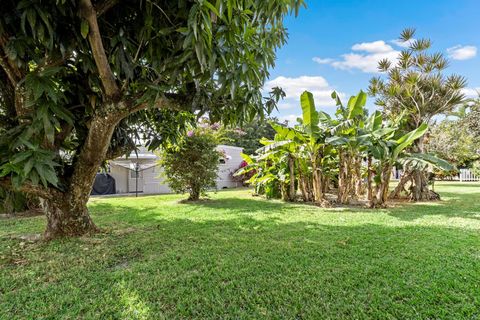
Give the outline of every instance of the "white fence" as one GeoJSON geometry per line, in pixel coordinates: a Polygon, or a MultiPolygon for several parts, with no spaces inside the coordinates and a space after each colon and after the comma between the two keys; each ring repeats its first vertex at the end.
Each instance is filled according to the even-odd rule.
{"type": "Polygon", "coordinates": [[[460,169],[460,172],[458,176],[458,180],[461,181],[480,181],[480,177],[476,176],[470,169],[460,169]]]}
{"type": "MultiPolygon", "coordinates": [[[[444,180],[450,180],[463,182],[466,181],[480,181],[480,176],[476,176],[470,169],[460,169],[458,175],[453,176],[444,178],[444,180]]],[[[392,179],[399,179],[403,173],[402,170],[393,170],[392,173],[392,179]]],[[[442,180],[439,178],[435,179],[438,180],[442,180]]]]}

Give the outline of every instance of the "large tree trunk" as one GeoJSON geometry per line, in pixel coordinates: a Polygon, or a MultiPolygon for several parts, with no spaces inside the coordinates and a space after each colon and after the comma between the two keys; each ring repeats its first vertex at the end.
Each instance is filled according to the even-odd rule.
{"type": "MultiPolygon", "coordinates": [[[[96,232],[99,230],[90,217],[87,208],[87,204],[95,177],[101,164],[105,159],[114,129],[122,117],[122,114],[117,111],[106,114],[95,115],[91,121],[88,135],[82,147],[78,157],[75,163],[73,173],[69,180],[68,187],[64,193],[58,192],[52,193],[51,197],[41,199],[41,204],[47,218],[47,227],[45,233],[45,238],[49,239],[66,236],[79,236],[96,232]]],[[[111,105],[111,109],[116,109],[117,105],[111,105]]]]}
{"type": "Polygon", "coordinates": [[[68,236],[79,236],[94,233],[100,230],[95,225],[89,215],[86,203],[75,203],[70,201],[70,198],[67,194],[65,198],[45,199],[40,199],[40,204],[47,218],[47,226],[44,235],[45,239],[50,239],[68,236]]]}
{"type": "Polygon", "coordinates": [[[403,192],[407,193],[408,197],[411,201],[425,201],[440,200],[440,195],[434,191],[430,190],[428,183],[428,179],[424,171],[420,170],[412,170],[404,173],[395,189],[391,192],[389,198],[394,199],[400,198],[403,192]],[[410,187],[408,191],[405,187],[409,181],[410,183],[410,187]]]}
{"type": "MultiPolygon", "coordinates": [[[[390,198],[397,198],[401,197],[401,193],[405,190],[405,186],[410,180],[411,184],[408,196],[411,201],[425,201],[440,200],[440,195],[434,191],[430,190],[428,182],[427,173],[425,170],[412,169],[406,168],[405,172],[402,176],[397,186],[394,190],[390,195],[390,198]]],[[[424,142],[425,137],[423,136],[416,140],[414,147],[415,152],[421,153],[425,153],[424,142]]]]}
{"type": "Polygon", "coordinates": [[[413,183],[411,189],[410,200],[415,201],[425,201],[440,200],[440,195],[429,188],[428,179],[425,171],[419,170],[413,170],[412,175],[412,181],[413,183]]]}

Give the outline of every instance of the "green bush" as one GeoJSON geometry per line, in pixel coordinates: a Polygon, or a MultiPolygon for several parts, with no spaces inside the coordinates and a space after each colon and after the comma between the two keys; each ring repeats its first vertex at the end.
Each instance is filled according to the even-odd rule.
{"type": "Polygon", "coordinates": [[[189,200],[198,200],[200,195],[204,195],[207,190],[216,186],[217,171],[221,153],[215,149],[219,140],[211,129],[201,128],[189,132],[177,145],[173,145],[163,148],[160,155],[160,164],[164,169],[164,174],[171,189],[178,193],[190,193],[189,200]]]}
{"type": "Polygon", "coordinates": [[[472,164],[471,170],[474,175],[476,176],[480,176],[480,160],[476,160],[478,161],[474,161],[472,164]]]}
{"type": "Polygon", "coordinates": [[[12,213],[25,211],[28,210],[28,199],[22,193],[6,190],[0,188],[0,213],[12,214],[12,213]]]}

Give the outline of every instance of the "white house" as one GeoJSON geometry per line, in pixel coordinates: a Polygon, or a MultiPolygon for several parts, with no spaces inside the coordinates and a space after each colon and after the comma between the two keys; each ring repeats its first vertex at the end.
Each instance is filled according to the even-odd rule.
{"type": "MultiPolygon", "coordinates": [[[[114,178],[116,193],[133,193],[137,191],[144,194],[172,193],[170,189],[162,176],[162,167],[157,164],[159,157],[142,146],[137,153],[132,153],[127,157],[118,158],[110,162],[110,170],[109,174],[114,178]],[[138,170],[138,177],[136,176],[138,170]]],[[[225,157],[220,160],[217,182],[217,189],[221,189],[237,187],[241,186],[241,183],[237,182],[232,179],[232,173],[238,169],[243,160],[241,154],[243,148],[225,145],[219,145],[216,149],[225,153],[225,157]]]]}

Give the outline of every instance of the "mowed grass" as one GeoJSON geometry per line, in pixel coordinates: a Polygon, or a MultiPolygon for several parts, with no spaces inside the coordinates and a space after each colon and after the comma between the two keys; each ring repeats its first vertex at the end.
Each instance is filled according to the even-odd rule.
{"type": "Polygon", "coordinates": [[[0,220],[0,319],[480,319],[480,183],[437,183],[436,187],[444,201],[435,203],[406,204],[383,210],[344,208],[323,209],[314,206],[268,201],[251,195],[249,190],[224,191],[212,195],[211,200],[197,203],[178,203],[182,196],[170,195],[133,198],[93,198],[89,207],[96,223],[107,231],[89,238],[59,240],[46,243],[12,239],[12,235],[42,232],[45,222],[43,217],[0,220]]]}

